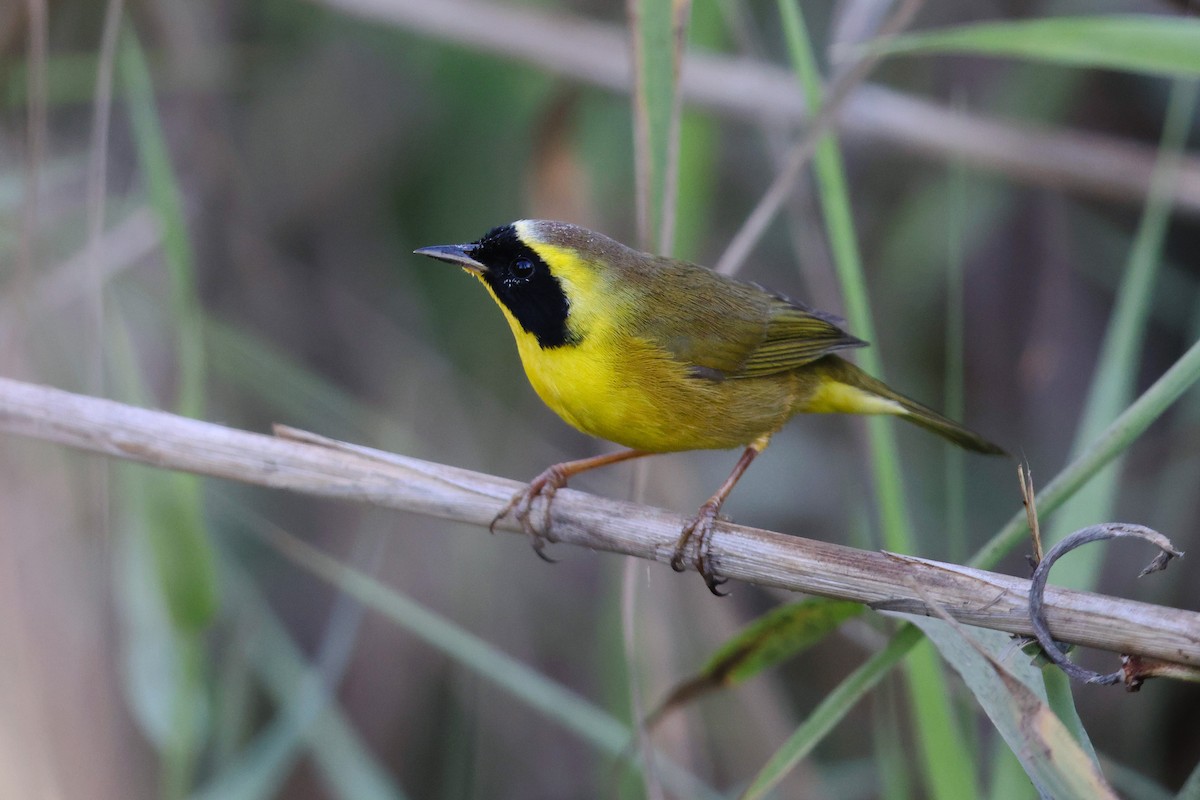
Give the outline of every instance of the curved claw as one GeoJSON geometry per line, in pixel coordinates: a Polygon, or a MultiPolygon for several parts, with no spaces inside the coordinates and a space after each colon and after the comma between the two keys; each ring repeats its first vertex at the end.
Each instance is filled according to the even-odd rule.
{"type": "Polygon", "coordinates": [[[558,563],[556,559],[546,554],[545,549],[545,537],[537,536],[532,543],[532,546],[535,553],[540,559],[547,563],[553,564],[558,563]]]}
{"type": "Polygon", "coordinates": [[[686,571],[687,567],[685,563],[685,554],[689,543],[699,523],[699,516],[691,520],[683,529],[677,540],[674,552],[670,561],[670,566],[675,572],[680,573],[686,571]]]}
{"type": "Polygon", "coordinates": [[[707,587],[712,594],[719,597],[727,596],[728,592],[720,590],[720,586],[726,583],[728,579],[717,575],[710,550],[710,542],[712,530],[711,519],[702,536],[697,543],[697,570],[704,579],[707,587]]]}
{"type": "Polygon", "coordinates": [[[515,494],[493,519],[488,530],[494,534],[496,525],[507,516],[514,514],[523,532],[530,537],[533,549],[540,558],[549,563],[556,563],[554,559],[545,554],[544,550],[550,528],[550,505],[558,489],[566,485],[566,477],[557,466],[552,466],[515,494]],[[541,530],[537,529],[531,521],[533,505],[540,496],[544,501],[543,516],[541,530]]]}
{"type": "Polygon", "coordinates": [[[532,501],[528,504],[523,521],[523,527],[525,531],[531,538],[531,545],[536,555],[547,563],[557,563],[557,560],[548,555],[545,551],[546,544],[549,540],[548,535],[550,528],[550,520],[549,507],[554,495],[554,488],[538,493],[544,497],[545,508],[542,531],[538,531],[529,523],[528,518],[532,508],[532,501]]]}
{"type": "Polygon", "coordinates": [[[724,577],[719,577],[707,567],[699,567],[700,573],[704,579],[707,587],[712,594],[719,597],[723,597],[728,595],[729,591],[723,591],[719,588],[729,580],[724,577]]]}
{"type": "Polygon", "coordinates": [[[677,572],[686,571],[685,554],[693,539],[695,540],[695,554],[693,563],[699,573],[704,579],[707,587],[715,596],[725,596],[729,593],[720,591],[719,587],[727,582],[727,578],[718,576],[710,549],[713,526],[718,514],[719,506],[706,502],[683,530],[677,542],[675,551],[670,562],[671,567],[677,572]]]}
{"type": "Polygon", "coordinates": [[[488,527],[493,533],[497,524],[504,518],[515,511],[516,518],[522,531],[530,536],[534,551],[544,560],[553,563],[553,559],[545,555],[543,550],[551,529],[551,503],[558,489],[565,487],[569,478],[582,472],[640,457],[651,455],[645,451],[631,449],[553,465],[536,477],[527,487],[516,493],[500,512],[495,516],[488,527]],[[544,499],[541,529],[537,530],[530,520],[533,504],[540,497],[544,499]]]}

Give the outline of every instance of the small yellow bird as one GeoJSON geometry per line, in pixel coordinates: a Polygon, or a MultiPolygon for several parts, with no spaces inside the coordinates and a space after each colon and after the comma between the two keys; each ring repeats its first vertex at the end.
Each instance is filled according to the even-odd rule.
{"type": "Polygon", "coordinates": [[[572,476],[591,469],[651,454],[702,449],[746,448],[730,476],[681,532],[671,564],[682,572],[687,547],[694,539],[696,568],[716,595],[721,582],[708,551],[712,526],[726,497],[754,458],[791,417],[800,413],[890,414],[906,419],[967,449],[985,454],[1005,454],[1001,448],[932,410],[890,389],[834,353],[867,344],[841,329],[839,320],[784,296],[691,263],[636,251],[600,234],[565,222],[523,220],[495,228],[474,243],[421,248],[414,252],[457,265],[478,278],[502,310],[512,330],[527,377],[540,398],[569,424],[588,434],[621,444],[630,450],[552,465],[513,498],[492,523],[514,512],[542,557],[551,499],[572,476]],[[540,532],[529,521],[532,504],[543,496],[547,513],[540,532]]]}

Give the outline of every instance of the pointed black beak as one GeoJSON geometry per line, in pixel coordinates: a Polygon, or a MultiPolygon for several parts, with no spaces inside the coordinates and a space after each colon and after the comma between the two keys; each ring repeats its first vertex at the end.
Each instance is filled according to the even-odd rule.
{"type": "Polygon", "coordinates": [[[437,260],[457,265],[470,272],[477,274],[481,274],[486,271],[486,266],[469,255],[477,245],[471,244],[463,245],[446,245],[425,247],[412,251],[416,254],[427,256],[437,260]]]}

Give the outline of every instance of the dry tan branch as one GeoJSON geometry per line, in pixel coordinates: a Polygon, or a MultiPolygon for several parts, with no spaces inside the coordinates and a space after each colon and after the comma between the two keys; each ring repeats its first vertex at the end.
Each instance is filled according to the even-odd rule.
{"type": "MultiPolygon", "coordinates": [[[[339,443],[289,431],[288,438],[267,436],[0,377],[0,431],[44,440],[153,465],[321,496],[368,503],[486,526],[520,484],[497,477],[339,443]]],[[[722,573],[736,580],[861,602],[914,613],[928,613],[924,596],[964,623],[1020,634],[1031,633],[1027,609],[1028,580],[913,557],[874,552],[729,524],[720,524],[711,546],[722,573]],[[911,588],[914,581],[923,588],[920,597],[911,588]]],[[[1195,666],[1200,665],[1200,614],[1084,592],[1052,589],[1046,593],[1046,615],[1057,640],[1195,666]]],[[[558,492],[552,515],[555,541],[668,563],[684,517],[666,511],[566,490],[558,492]]]]}
{"type": "MultiPolygon", "coordinates": [[[[994,171],[1024,182],[1139,202],[1148,195],[1157,150],[1109,136],[1061,129],[1049,130],[974,115],[877,85],[863,84],[848,98],[839,115],[839,129],[846,135],[900,146],[921,154],[994,171]]],[[[486,3],[474,0],[314,0],[340,11],[495,55],[519,60],[554,74],[624,93],[631,86],[626,32],[619,26],[510,3],[486,3]]],[[[691,52],[684,59],[680,88],[685,102],[754,123],[797,125],[805,120],[803,101],[790,70],[757,60],[691,52]]],[[[1200,158],[1181,159],[1176,178],[1174,203],[1181,212],[1200,213],[1200,158]]]]}

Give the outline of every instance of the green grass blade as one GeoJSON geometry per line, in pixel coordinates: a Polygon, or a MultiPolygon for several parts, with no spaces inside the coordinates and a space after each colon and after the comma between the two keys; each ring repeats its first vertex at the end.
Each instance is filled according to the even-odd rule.
{"type": "MultiPolygon", "coordinates": [[[[487,642],[376,580],[341,563],[283,532],[264,527],[261,532],[283,555],[399,625],[495,685],[594,745],[605,754],[616,756],[625,754],[632,730],[611,715],[557,682],[549,679],[487,642]]],[[[688,797],[717,797],[716,793],[699,782],[696,778],[660,756],[655,763],[664,784],[688,797]]]]}
{"type": "Polygon", "coordinates": [[[985,796],[990,800],[1037,800],[1038,793],[1029,780],[1020,762],[1002,738],[997,738],[988,760],[991,770],[985,796]]]}
{"type": "Polygon", "coordinates": [[[293,715],[284,714],[242,748],[239,756],[217,772],[213,778],[190,796],[190,800],[264,800],[276,797],[288,774],[302,754],[300,750],[305,730],[301,721],[293,719],[293,715]]]}
{"type": "Polygon", "coordinates": [[[206,347],[211,355],[213,379],[224,381],[268,405],[279,420],[295,425],[321,425],[322,432],[334,437],[358,440],[382,435],[388,439],[389,447],[403,452],[414,449],[414,437],[403,423],[371,409],[344,389],[297,362],[293,356],[245,328],[209,318],[204,321],[206,347]]]}
{"type": "MultiPolygon", "coordinates": [[[[161,584],[162,571],[155,560],[152,527],[160,521],[150,511],[149,495],[164,488],[158,480],[162,474],[139,466],[123,464],[115,471],[112,489],[118,501],[114,505],[115,556],[113,581],[122,628],[121,650],[123,689],[130,712],[146,737],[163,755],[165,767],[173,765],[175,776],[163,783],[176,785],[190,769],[189,742],[202,740],[202,715],[190,712],[204,702],[203,687],[193,680],[195,674],[191,662],[196,654],[187,634],[181,634],[172,617],[168,596],[161,584]]],[[[169,796],[182,796],[182,787],[163,793],[169,796]]]]}
{"type": "MultiPolygon", "coordinates": [[[[1181,358],[1100,434],[1085,451],[1059,473],[1037,494],[1037,505],[1040,516],[1047,516],[1059,508],[1098,472],[1118,456],[1160,416],[1185,391],[1200,379],[1200,341],[1191,346],[1181,358]]],[[[1029,532],[1023,508],[975,554],[968,565],[982,569],[990,569],[1029,532]]]]}
{"type": "MultiPolygon", "coordinates": [[[[1179,81],[1173,87],[1164,124],[1160,152],[1147,202],[1129,257],[1127,268],[1117,295],[1075,441],[1074,454],[1080,453],[1129,403],[1132,397],[1169,219],[1179,157],[1186,142],[1196,104],[1198,84],[1194,81],[1179,81]]],[[[1112,519],[1118,492],[1119,458],[1088,483],[1061,509],[1046,543],[1050,545],[1076,529],[1112,519]]],[[[1055,584],[1088,590],[1094,585],[1105,549],[1088,548],[1062,563],[1055,575],[1055,584]]]]}
{"type": "Polygon", "coordinates": [[[894,682],[883,684],[872,699],[872,750],[874,765],[880,790],[879,800],[913,800],[917,774],[905,748],[907,737],[900,715],[900,694],[894,682]]]}
{"type": "Polygon", "coordinates": [[[1042,669],[1042,679],[1048,703],[1054,713],[1075,738],[1083,750],[1094,763],[1100,764],[1094,747],[1080,717],[1073,698],[1071,681],[1061,669],[1048,663],[1042,669]]]}
{"type": "Polygon", "coordinates": [[[1104,15],[985,23],[900,36],[879,45],[877,52],[890,55],[952,53],[987,54],[1081,67],[1099,68],[1166,76],[1200,75],[1200,21],[1164,15],[1104,15]]]}
{"type": "MultiPolygon", "coordinates": [[[[136,522],[132,523],[145,537],[157,577],[157,584],[173,627],[184,633],[202,633],[209,625],[219,606],[218,580],[203,514],[202,481],[196,476],[166,471],[129,468],[113,504],[118,511],[136,522]]],[[[141,369],[136,362],[124,306],[117,304],[107,349],[113,389],[118,396],[136,405],[154,406],[141,369]]]]}
{"type": "MultiPolygon", "coordinates": [[[[961,800],[976,796],[978,783],[964,737],[956,734],[957,723],[944,690],[941,667],[931,652],[924,651],[907,664],[905,675],[914,705],[926,773],[935,796],[944,800],[961,800]]],[[[836,137],[823,136],[816,148],[813,163],[829,240],[852,331],[869,341],[874,339],[873,325],[851,209],[843,162],[836,137]]],[[[885,548],[912,553],[914,545],[908,519],[894,431],[883,418],[868,419],[874,476],[882,523],[885,548]]],[[[803,89],[810,120],[819,118],[822,91],[821,79],[800,8],[794,0],[779,0],[779,9],[793,66],[803,89]]],[[[871,348],[860,353],[861,363],[868,372],[883,377],[878,348],[871,348]]]]}
{"type": "MultiPolygon", "coordinates": [[[[1132,406],[1116,417],[1132,396],[1140,349],[1150,309],[1154,279],[1158,270],[1171,206],[1170,199],[1174,182],[1174,167],[1184,145],[1195,110],[1199,83],[1181,80],[1173,87],[1163,134],[1162,146],[1147,204],[1130,255],[1129,264],[1117,298],[1076,441],[1076,461],[1038,495],[1038,508],[1043,517],[1063,505],[1062,515],[1056,519],[1054,540],[1087,524],[1111,519],[1117,481],[1117,465],[1085,474],[1072,468],[1095,464],[1104,450],[1104,464],[1120,455],[1112,446],[1127,447],[1145,427],[1140,418],[1129,418],[1132,406]],[[1127,421],[1121,428],[1110,422],[1114,418],[1127,421]],[[1059,480],[1071,480],[1069,492],[1058,494],[1068,486],[1059,480]]],[[[1056,574],[1055,583],[1084,588],[1093,585],[1103,550],[1092,550],[1065,561],[1056,574]]],[[[987,569],[1027,530],[1020,513],[978,555],[973,564],[987,569]]],[[[1142,405],[1143,411],[1151,415],[1145,426],[1165,409],[1142,405]]],[[[1175,373],[1193,351],[1189,351],[1167,374],[1175,373]]],[[[1176,376],[1184,381],[1180,392],[1190,383],[1185,376],[1176,376]]],[[[1152,393],[1147,391],[1138,405],[1152,393]]]]}
{"type": "Polygon", "coordinates": [[[854,602],[821,598],[811,598],[781,606],[757,618],[720,646],[699,672],[674,686],[658,708],[647,715],[645,725],[648,729],[666,714],[710,692],[737,685],[802,652],[823,639],[848,619],[861,614],[866,607],[854,602]]]}
{"type": "Polygon", "coordinates": [[[911,625],[907,625],[894,635],[886,647],[866,661],[822,700],[805,721],[771,757],[741,796],[743,800],[757,800],[766,796],[846,715],[922,638],[920,631],[911,625]]]}
{"type": "Polygon", "coordinates": [[[705,668],[705,673],[722,675],[722,682],[732,685],[743,682],[812,646],[840,627],[843,622],[862,613],[866,608],[859,603],[823,598],[811,598],[779,607],[759,617],[718,649],[705,668]]]}
{"type": "MultiPolygon", "coordinates": [[[[1198,84],[1193,80],[1174,83],[1164,124],[1159,156],[1152,179],[1151,188],[1101,349],[1099,360],[1076,436],[1074,450],[1077,455],[1130,401],[1133,395],[1142,344],[1145,336],[1170,215],[1177,163],[1184,148],[1195,110],[1198,84]]],[[[1067,501],[1056,516],[1047,541],[1050,545],[1074,530],[1114,518],[1121,460],[1119,456],[1067,501]]],[[[1076,710],[1068,678],[1055,668],[1044,673],[1052,708],[1094,761],[1098,758],[1076,710]]],[[[1056,584],[1085,589],[1094,587],[1105,551],[1092,547],[1065,562],[1055,575],[1056,584]]]]}
{"type": "Polygon", "coordinates": [[[1148,778],[1139,772],[1107,757],[1103,762],[1104,769],[1110,781],[1121,797],[1132,798],[1139,800],[1174,800],[1175,795],[1156,781],[1148,778]]]}
{"type": "Polygon", "coordinates": [[[914,715],[924,771],[932,796],[944,799],[978,797],[981,779],[976,770],[976,762],[952,703],[944,670],[932,646],[922,643],[915,647],[905,665],[904,676],[914,715]]]}
{"type": "MultiPolygon", "coordinates": [[[[175,649],[180,669],[176,673],[170,736],[162,751],[162,784],[165,797],[183,797],[191,786],[195,766],[205,739],[195,697],[206,682],[201,634],[215,616],[219,603],[216,561],[207,532],[202,509],[202,484],[196,476],[158,474],[144,477],[148,537],[159,581],[175,630],[175,649]]],[[[123,86],[139,164],[151,207],[158,217],[162,233],[163,253],[169,277],[178,380],[175,408],[181,415],[201,417],[204,406],[204,350],[201,326],[202,312],[197,296],[193,251],[185,223],[181,187],[177,181],[157,110],[149,67],[133,29],[127,25],[121,33],[116,63],[123,86]]],[[[131,348],[127,348],[126,386],[136,379],[131,348]]]]}
{"type": "MultiPolygon", "coordinates": [[[[678,177],[674,200],[675,214],[675,238],[672,246],[663,248],[662,252],[691,261],[699,261],[707,232],[711,230],[718,195],[720,146],[723,130],[722,124],[711,116],[692,110],[681,112],[679,127],[677,171],[678,177]]],[[[689,44],[706,51],[717,52],[723,48],[726,32],[718,9],[714,3],[703,3],[693,8],[689,24],[689,44]]]]}
{"type": "Polygon", "coordinates": [[[290,540],[279,548],[288,557],[409,630],[431,645],[478,670],[481,674],[527,702],[542,713],[598,745],[608,753],[619,753],[628,741],[629,730],[625,725],[559,684],[551,682],[490,644],[431,612],[403,595],[299,542],[290,540]]]}
{"type": "Polygon", "coordinates": [[[118,56],[118,67],[124,88],[140,166],[153,209],[161,224],[164,255],[170,277],[172,313],[176,327],[176,351],[179,376],[175,409],[181,416],[202,417],[204,403],[204,344],[202,328],[202,311],[197,294],[193,250],[187,228],[183,207],[183,193],[175,174],[166,140],[156,107],[153,83],[145,55],[132,28],[127,25],[122,33],[118,56]]]}
{"type": "MultiPolygon", "coordinates": [[[[118,65],[125,88],[137,152],[152,207],[161,224],[164,255],[171,283],[172,321],[175,327],[179,387],[175,408],[181,415],[199,417],[203,413],[204,355],[200,305],[196,293],[192,249],[184,221],[182,191],[176,179],[155,104],[153,87],[144,54],[131,28],[126,28],[121,36],[118,65]]],[[[194,476],[179,476],[153,495],[171,506],[163,518],[175,521],[168,526],[156,526],[153,530],[168,537],[156,546],[164,586],[179,625],[196,631],[206,626],[216,611],[218,600],[214,554],[206,535],[201,508],[201,483],[194,476]]]]}
{"type": "Polygon", "coordinates": [[[1010,668],[999,661],[1011,647],[1011,637],[995,631],[975,630],[968,637],[963,626],[934,618],[901,615],[923,630],[964,681],[997,730],[1020,760],[1027,774],[1044,797],[1117,798],[1095,761],[1078,743],[1075,737],[1052,711],[1041,694],[1038,674],[1020,660],[1010,668]]]}
{"type": "Polygon", "coordinates": [[[1184,784],[1177,796],[1177,800],[1200,800],[1200,762],[1195,767],[1184,784]]]}
{"type": "Polygon", "coordinates": [[[319,691],[324,694],[322,677],[314,666],[310,665],[250,578],[237,563],[228,558],[222,563],[239,614],[254,633],[248,637],[249,657],[275,703],[284,710],[284,719],[257,739],[236,766],[215,776],[195,797],[210,799],[276,797],[279,782],[293,763],[298,735],[308,746],[311,758],[335,797],[374,800],[399,800],[405,796],[357,733],[336,702],[326,702],[312,715],[294,712],[297,696],[319,691]]]}
{"type": "Polygon", "coordinates": [[[679,74],[691,5],[690,0],[629,0],[628,6],[632,30],[635,86],[633,95],[634,115],[636,184],[639,235],[643,248],[667,254],[674,240],[674,214],[678,181],[679,140],[681,100],[678,90],[679,74]]]}
{"type": "MultiPolygon", "coordinates": [[[[850,326],[855,335],[868,341],[876,339],[855,231],[842,157],[837,141],[831,134],[821,138],[814,153],[813,164],[819,188],[819,199],[850,326]]],[[[904,494],[895,439],[888,422],[878,418],[869,418],[868,423],[872,449],[874,473],[884,531],[884,543],[887,548],[899,552],[912,552],[912,540],[903,499],[904,494]]],[[[793,0],[779,0],[779,7],[794,68],[802,87],[809,116],[813,119],[819,117],[822,92],[821,79],[801,12],[793,0]]],[[[874,346],[860,350],[857,359],[867,371],[882,379],[883,373],[879,347],[874,346]]]]}
{"type": "MultiPolygon", "coordinates": [[[[944,414],[952,419],[963,420],[965,412],[965,292],[963,232],[966,227],[966,171],[960,160],[952,165],[947,181],[949,185],[947,195],[950,200],[946,215],[948,236],[946,265],[945,342],[946,349],[944,414]]],[[[966,452],[948,443],[943,448],[945,455],[944,470],[946,493],[945,535],[949,538],[948,559],[956,563],[965,558],[968,526],[966,507],[966,452]]]]}
{"type": "MultiPolygon", "coordinates": [[[[185,797],[207,734],[203,633],[217,608],[215,564],[204,558],[208,553],[200,506],[199,478],[124,463],[116,474],[114,506],[123,553],[116,578],[130,635],[124,644],[126,692],[131,708],[161,756],[160,790],[164,798],[185,797]]],[[[133,346],[119,306],[106,327],[110,344],[108,351],[114,377],[113,386],[120,394],[142,405],[148,405],[148,392],[133,355],[133,346]]]]}

